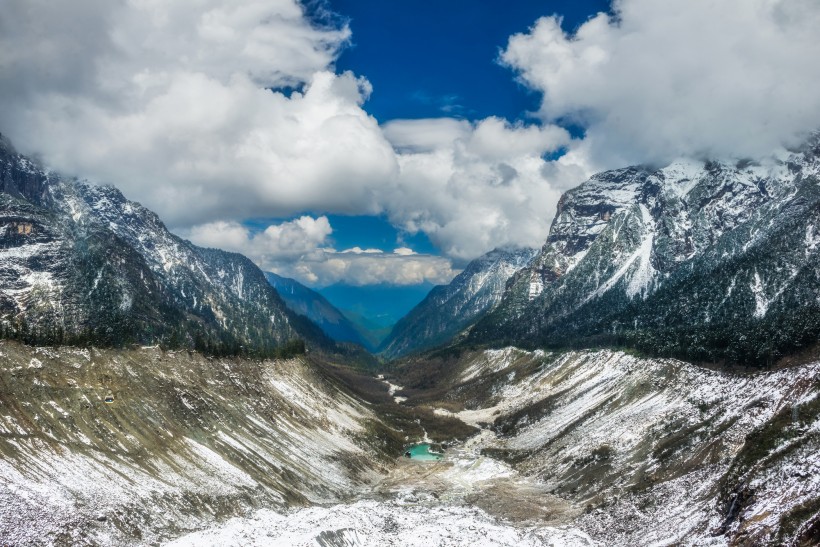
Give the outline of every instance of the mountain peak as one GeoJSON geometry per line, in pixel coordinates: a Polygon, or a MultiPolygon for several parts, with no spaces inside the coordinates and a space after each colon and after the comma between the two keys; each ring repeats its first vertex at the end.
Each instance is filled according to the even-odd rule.
{"type": "Polygon", "coordinates": [[[285,346],[291,339],[300,338],[325,346],[329,342],[316,327],[289,311],[261,272],[249,259],[240,255],[197,247],[170,233],[156,215],[138,204],[127,200],[117,188],[64,179],[48,172],[26,157],[10,152],[14,149],[5,138],[0,159],[0,198],[4,203],[0,224],[4,226],[0,256],[4,265],[0,287],[0,327],[5,335],[36,343],[155,344],[198,349],[213,353],[243,352],[265,354],[285,346]]]}
{"type": "Polygon", "coordinates": [[[811,331],[808,337],[820,335],[820,311],[812,303],[820,300],[820,259],[813,242],[819,227],[820,193],[816,180],[820,170],[820,149],[810,143],[802,151],[776,157],[763,162],[679,161],[658,169],[626,168],[600,173],[562,196],[547,241],[530,265],[514,276],[501,304],[471,331],[473,341],[512,340],[523,345],[579,344],[590,337],[635,345],[652,353],[664,351],[690,359],[712,360],[728,359],[746,363],[770,362],[789,350],[796,341],[775,341],[774,331],[802,316],[800,323],[811,331]],[[730,332],[763,330],[769,343],[730,336],[730,332]]]}

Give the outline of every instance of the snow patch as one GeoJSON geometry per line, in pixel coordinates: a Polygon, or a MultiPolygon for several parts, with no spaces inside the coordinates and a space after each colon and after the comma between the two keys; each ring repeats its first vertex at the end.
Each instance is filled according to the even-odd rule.
{"type": "Polygon", "coordinates": [[[469,507],[438,505],[433,507],[397,501],[382,502],[371,500],[363,500],[352,504],[310,508],[284,514],[268,510],[259,510],[250,517],[232,519],[223,525],[204,531],[191,534],[170,543],[168,547],[203,546],[264,546],[275,545],[308,546],[336,545],[350,547],[380,547],[386,545],[460,547],[466,545],[508,547],[543,547],[549,545],[575,547],[601,545],[579,530],[567,527],[521,528],[498,522],[479,509],[469,507]]]}

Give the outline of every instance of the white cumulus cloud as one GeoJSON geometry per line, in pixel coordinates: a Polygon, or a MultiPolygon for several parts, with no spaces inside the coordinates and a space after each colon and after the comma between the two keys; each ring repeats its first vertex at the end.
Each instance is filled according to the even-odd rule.
{"type": "Polygon", "coordinates": [[[181,234],[199,246],[218,248],[246,255],[263,269],[315,286],[325,286],[340,282],[353,285],[363,285],[380,283],[407,285],[423,283],[446,284],[458,273],[447,258],[416,253],[407,247],[396,248],[393,253],[386,253],[378,249],[355,247],[341,251],[332,248],[330,237],[333,230],[326,216],[313,217],[305,215],[292,220],[270,225],[261,231],[254,231],[240,223],[220,221],[199,225],[185,231],[181,234]]]}
{"type": "Polygon", "coordinates": [[[174,0],[146,0],[123,2],[80,0],[65,5],[41,0],[8,0],[0,14],[0,125],[22,151],[39,153],[49,165],[99,181],[110,182],[154,210],[172,226],[192,225],[219,219],[258,216],[287,216],[303,210],[363,213],[379,211],[372,189],[398,169],[394,154],[375,120],[360,107],[371,91],[369,82],[350,73],[336,74],[330,69],[339,49],[349,39],[349,29],[316,28],[309,23],[300,4],[294,0],[245,0],[241,2],[174,0]],[[270,91],[296,85],[300,92],[270,91]]]}
{"type": "MultiPolygon", "coordinates": [[[[38,153],[47,164],[62,171],[117,185],[125,194],[157,212],[175,230],[201,242],[245,252],[263,265],[284,260],[302,261],[302,249],[285,256],[283,241],[274,241],[274,234],[245,234],[241,221],[250,218],[282,218],[309,213],[383,214],[404,231],[425,231],[447,256],[463,262],[502,244],[539,245],[545,236],[559,194],[568,184],[582,181],[581,171],[548,165],[542,156],[570,143],[568,134],[558,127],[514,124],[495,118],[474,122],[448,118],[392,122],[380,127],[362,106],[373,89],[365,78],[349,73],[336,73],[332,62],[351,37],[348,27],[316,27],[297,0],[133,0],[122,2],[78,0],[69,6],[38,0],[8,0],[0,16],[0,126],[23,152],[38,153]]],[[[308,248],[315,248],[317,233],[301,233],[308,248]]],[[[351,272],[365,269],[329,267],[324,271],[351,272]]],[[[393,256],[379,258],[378,264],[399,263],[393,256]]],[[[446,276],[425,271],[423,275],[442,279],[446,276]]]]}
{"type": "Polygon", "coordinates": [[[218,248],[245,254],[264,269],[272,269],[278,262],[297,260],[316,252],[322,247],[328,244],[328,238],[333,231],[327,217],[317,217],[303,216],[296,219],[278,224],[272,224],[262,231],[255,233],[238,222],[219,221],[195,226],[183,232],[184,236],[200,246],[218,248]]]}
{"type": "Polygon", "coordinates": [[[374,91],[365,76],[335,70],[334,60],[352,37],[346,25],[315,25],[299,0],[76,0],[70,3],[39,0],[5,0],[0,17],[0,127],[23,152],[38,153],[51,168],[118,186],[129,197],[158,212],[173,229],[196,242],[246,253],[262,267],[312,283],[446,281],[463,262],[501,245],[540,246],[545,240],[560,194],[601,169],[641,162],[661,162],[681,156],[758,156],[797,142],[807,132],[820,127],[820,8],[816,0],[616,0],[613,17],[598,14],[569,36],[555,17],[540,18],[529,31],[511,37],[500,58],[528,86],[544,94],[537,121],[513,122],[493,117],[472,121],[450,118],[388,121],[380,126],[366,111],[366,100],[374,91]],[[392,252],[355,248],[346,252],[332,249],[332,228],[323,214],[381,214],[407,234],[425,233],[446,258],[417,254],[400,245],[392,252]],[[249,230],[242,222],[250,218],[294,218],[259,232],[249,230]],[[586,130],[583,137],[574,139],[557,124],[572,120],[586,130]],[[553,153],[564,148],[568,152],[555,161],[553,153]]]}
{"type": "Polygon", "coordinates": [[[592,173],[583,162],[549,161],[543,156],[573,143],[567,131],[555,125],[511,124],[501,119],[492,117],[474,123],[445,119],[417,120],[396,120],[384,125],[385,134],[397,148],[403,151],[398,157],[400,169],[393,188],[384,194],[385,208],[391,221],[411,233],[422,231],[448,256],[461,261],[469,260],[498,246],[540,246],[546,236],[558,200],[563,191],[581,182],[592,173]]]}
{"type": "Polygon", "coordinates": [[[779,146],[797,144],[808,132],[820,128],[820,65],[820,4],[814,0],[615,0],[613,18],[602,13],[581,26],[573,36],[562,31],[558,17],[543,17],[526,33],[512,36],[500,60],[518,71],[522,82],[544,94],[540,115],[547,121],[570,118],[587,128],[583,149],[600,166],[618,166],[639,162],[663,162],[682,156],[715,157],[757,157],[770,153],[779,146]]]}
{"type": "Polygon", "coordinates": [[[414,285],[426,282],[437,284],[447,284],[459,273],[445,257],[420,254],[334,252],[325,250],[322,254],[298,263],[286,265],[279,273],[302,279],[311,284],[324,286],[339,282],[357,286],[384,283],[399,285],[414,285]]]}

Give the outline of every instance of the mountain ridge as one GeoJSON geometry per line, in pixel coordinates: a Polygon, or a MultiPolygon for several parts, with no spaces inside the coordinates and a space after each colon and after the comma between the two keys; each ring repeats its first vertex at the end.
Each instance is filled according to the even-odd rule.
{"type": "Polygon", "coordinates": [[[491,309],[500,301],[508,279],[532,260],[536,253],[536,249],[512,248],[495,249],[470,262],[465,269],[448,284],[434,287],[425,299],[399,320],[379,348],[379,353],[388,358],[395,358],[443,344],[468,327],[479,317],[491,309]]]}
{"type": "Polygon", "coordinates": [[[30,343],[162,344],[218,354],[250,353],[263,355],[278,351],[300,350],[296,338],[330,349],[333,345],[317,327],[289,311],[262,273],[247,257],[219,250],[200,248],[170,233],[157,215],[135,202],[128,201],[114,186],[97,186],[45,170],[30,159],[16,153],[5,137],[0,144],[0,204],[2,208],[0,239],[0,287],[0,328],[4,337],[17,338],[30,343]]]}
{"type": "Polygon", "coordinates": [[[495,345],[518,344],[529,347],[633,346],[652,355],[675,356],[694,361],[724,361],[763,367],[816,341],[820,332],[820,309],[817,305],[820,280],[816,236],[820,220],[820,139],[816,134],[801,149],[782,153],[767,162],[677,162],[663,168],[633,167],[600,173],[562,196],[547,241],[531,264],[514,275],[501,303],[473,328],[468,341],[495,345]]]}
{"type": "Polygon", "coordinates": [[[264,272],[268,282],[278,291],[279,295],[292,311],[306,317],[319,327],[327,336],[337,341],[355,343],[367,348],[369,345],[363,338],[349,318],[329,302],[324,296],[293,279],[280,276],[272,272],[264,272]]]}

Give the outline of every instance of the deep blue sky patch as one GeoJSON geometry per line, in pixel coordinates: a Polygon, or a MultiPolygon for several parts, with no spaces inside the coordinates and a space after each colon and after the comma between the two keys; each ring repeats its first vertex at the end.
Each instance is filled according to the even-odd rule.
{"type": "Polygon", "coordinates": [[[352,45],[343,52],[337,63],[337,69],[352,71],[367,78],[373,85],[374,91],[365,108],[381,122],[399,118],[416,118],[450,116],[471,119],[499,116],[511,120],[524,119],[539,106],[539,97],[516,83],[510,71],[495,61],[511,34],[527,31],[539,17],[561,14],[564,29],[571,32],[596,13],[610,10],[610,2],[603,0],[541,1],[411,0],[364,1],[360,0],[329,0],[329,8],[348,19],[352,30],[352,45]]]}

